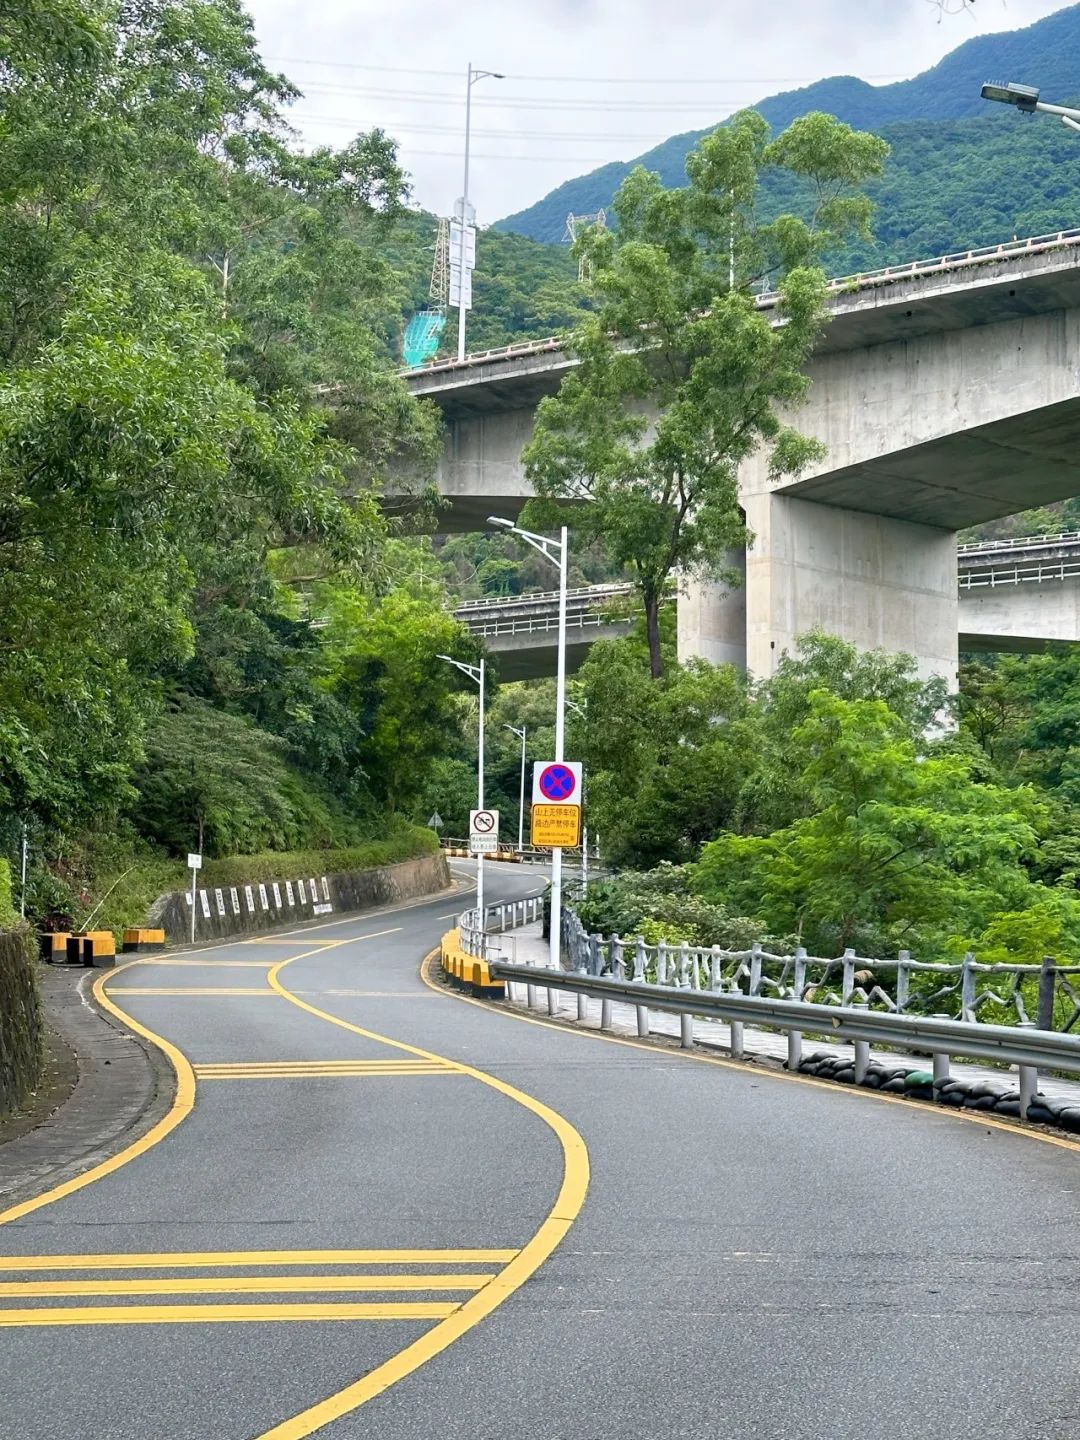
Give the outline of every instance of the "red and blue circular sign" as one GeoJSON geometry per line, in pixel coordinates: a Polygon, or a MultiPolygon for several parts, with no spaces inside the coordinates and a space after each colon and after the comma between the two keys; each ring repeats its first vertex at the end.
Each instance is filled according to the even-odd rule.
{"type": "Polygon", "coordinates": [[[539,778],[539,788],[545,798],[554,803],[567,803],[571,801],[577,785],[575,773],[566,764],[554,763],[543,770],[539,778]]]}

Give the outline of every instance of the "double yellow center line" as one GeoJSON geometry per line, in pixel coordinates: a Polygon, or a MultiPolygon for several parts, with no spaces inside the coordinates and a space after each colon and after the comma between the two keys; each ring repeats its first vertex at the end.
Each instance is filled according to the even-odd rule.
{"type": "Polygon", "coordinates": [[[49,1278],[0,1280],[0,1327],[18,1327],[333,1320],[443,1320],[460,1308],[461,1299],[410,1298],[417,1295],[476,1294],[498,1275],[498,1270],[457,1267],[501,1266],[516,1257],[516,1250],[352,1250],[29,1256],[0,1258],[0,1274],[35,1275],[43,1271],[54,1272],[49,1278]],[[159,1296],[304,1296],[303,1301],[152,1303],[159,1296]],[[314,1297],[373,1294],[411,1296],[402,1300],[326,1300],[314,1297]],[[199,1274],[195,1271],[241,1269],[271,1270],[268,1274],[199,1274]],[[108,1303],[89,1305],[47,1305],[35,1301],[93,1299],[108,1303]],[[108,1271],[179,1271],[171,1276],[140,1274],[119,1276],[108,1271]],[[149,1296],[150,1303],[120,1304],[110,1302],[149,1296]],[[84,1278],[64,1272],[105,1272],[84,1278]],[[275,1267],[288,1268],[291,1273],[272,1273],[275,1267]],[[348,1266],[348,1273],[326,1273],[348,1266]],[[295,1273],[307,1267],[320,1273],[295,1273]],[[428,1266],[452,1267],[427,1271],[428,1266]],[[12,1301],[32,1303],[13,1307],[12,1301]],[[388,1267],[410,1268],[387,1272],[388,1267]]]}
{"type": "Polygon", "coordinates": [[[329,1078],[356,1078],[460,1075],[464,1073],[460,1068],[450,1063],[433,1060],[385,1060],[265,1061],[207,1063],[193,1067],[197,1081],[329,1078]]]}

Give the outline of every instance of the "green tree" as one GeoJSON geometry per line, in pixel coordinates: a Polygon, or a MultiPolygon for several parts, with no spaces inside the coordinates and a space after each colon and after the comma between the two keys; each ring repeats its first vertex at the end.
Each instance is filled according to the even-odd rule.
{"type": "Polygon", "coordinates": [[[739,465],[764,444],[773,476],[795,475],[820,453],[820,445],[782,423],[781,412],[798,406],[808,386],[803,366],[824,328],[825,277],[818,261],[842,236],[866,230],[871,208],[858,187],[880,172],[887,146],[820,113],[801,118],[770,143],[765,121],[746,111],[702,141],[687,161],[688,187],[672,191],[640,167],[627,178],[614,201],[615,230],[588,229],[578,244],[591,263],[597,308],[573,333],[569,347],[579,363],[565,375],[558,395],[542,400],[524,460],[538,498],[527,513],[539,524],[571,514],[578,533],[603,539],[616,563],[628,568],[645,608],[652,675],[663,674],[658,611],[673,571],[725,577],[723,555],[747,539],[736,492],[739,465]],[[788,172],[810,187],[815,198],[809,222],[788,214],[764,224],[755,212],[761,173],[770,166],[788,172]],[[754,300],[753,285],[767,276],[782,292],[777,312],[760,311],[754,300]]]}
{"type": "Polygon", "coordinates": [[[818,690],[810,696],[810,712],[793,737],[802,757],[802,777],[813,813],[767,836],[722,835],[705,847],[695,873],[695,886],[705,898],[759,918],[776,933],[791,933],[820,954],[853,945],[869,955],[900,947],[945,946],[958,935],[981,930],[1002,910],[1020,910],[1037,897],[1024,864],[1036,852],[1039,806],[1034,792],[974,782],[970,761],[957,754],[926,758],[910,734],[907,725],[880,700],[848,701],[818,690]]]}

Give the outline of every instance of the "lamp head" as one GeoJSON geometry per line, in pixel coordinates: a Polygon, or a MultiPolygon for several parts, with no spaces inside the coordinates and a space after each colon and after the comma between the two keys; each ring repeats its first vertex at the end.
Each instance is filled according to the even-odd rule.
{"type": "Polygon", "coordinates": [[[1039,101],[1040,92],[1038,88],[1014,83],[1005,84],[987,83],[982,86],[981,91],[982,98],[989,100],[1013,105],[1025,112],[1034,112],[1039,101]]]}

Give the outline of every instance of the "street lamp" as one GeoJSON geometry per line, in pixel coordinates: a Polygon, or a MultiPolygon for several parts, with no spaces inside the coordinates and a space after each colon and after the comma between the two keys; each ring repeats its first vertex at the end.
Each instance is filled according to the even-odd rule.
{"type": "MultiPolygon", "coordinates": [[[[583,775],[582,788],[582,808],[583,812],[582,843],[582,892],[587,895],[588,883],[588,828],[587,811],[585,807],[585,780],[583,775]]],[[[567,708],[579,715],[587,723],[588,698],[584,698],[580,703],[568,699],[566,702],[567,708]]]]}
{"type": "Polygon", "coordinates": [[[1042,112],[1059,116],[1065,125],[1075,131],[1080,131],[1080,109],[1049,104],[1041,101],[1039,88],[1013,83],[1004,84],[988,83],[981,87],[982,98],[1000,103],[1009,104],[1026,113],[1042,112]]]}
{"type": "MultiPolygon", "coordinates": [[[[445,661],[477,683],[479,688],[478,765],[477,810],[484,810],[484,737],[485,715],[485,662],[482,658],[477,667],[444,654],[440,654],[435,657],[445,661]]],[[[477,857],[477,877],[476,906],[478,914],[478,930],[484,931],[484,856],[481,852],[477,857]]]]}
{"type": "MultiPolygon", "coordinates": [[[[568,536],[566,526],[561,527],[558,541],[521,528],[507,518],[488,516],[488,524],[498,527],[523,539],[559,570],[559,593],[556,706],[555,727],[555,762],[564,761],[565,684],[566,678],[566,619],[568,536]]],[[[562,847],[554,847],[552,854],[552,897],[550,921],[550,964],[553,969],[561,968],[562,859],[562,847]]]]}
{"type": "Polygon", "coordinates": [[[503,726],[521,739],[522,745],[521,756],[519,805],[519,837],[518,844],[519,856],[523,849],[523,831],[525,784],[526,762],[526,747],[527,727],[518,727],[508,723],[503,726]]]}
{"type": "Polygon", "coordinates": [[[471,89],[476,82],[485,78],[505,79],[503,73],[484,70],[474,70],[470,61],[468,65],[467,76],[463,196],[460,234],[459,275],[458,360],[463,361],[465,357],[466,316],[468,305],[466,267],[466,238],[470,224],[469,199],[471,119],[471,89]]]}

